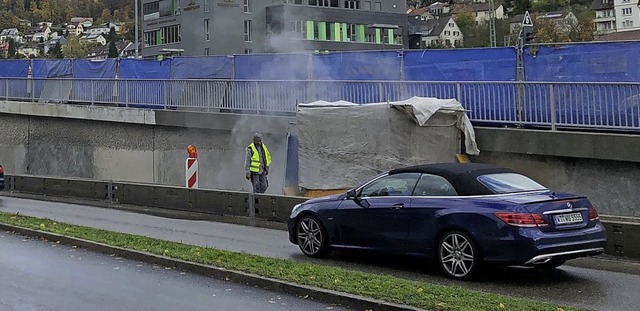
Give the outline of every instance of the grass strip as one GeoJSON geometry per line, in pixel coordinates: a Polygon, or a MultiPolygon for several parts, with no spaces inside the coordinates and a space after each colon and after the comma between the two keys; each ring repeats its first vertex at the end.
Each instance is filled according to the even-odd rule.
{"type": "Polygon", "coordinates": [[[546,303],[500,295],[484,293],[468,290],[458,286],[445,286],[410,280],[387,275],[380,275],[330,266],[272,258],[201,247],[135,235],[109,231],[16,214],[0,212],[0,222],[92,241],[123,248],[151,253],[177,259],[239,271],[290,282],[343,292],[431,310],[548,310],[559,311],[580,310],[546,303]]]}

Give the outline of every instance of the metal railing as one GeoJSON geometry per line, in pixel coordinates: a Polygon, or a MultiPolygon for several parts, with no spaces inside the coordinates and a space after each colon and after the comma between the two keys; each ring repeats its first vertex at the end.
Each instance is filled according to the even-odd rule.
{"type": "Polygon", "coordinates": [[[343,100],[363,104],[367,103],[406,100],[414,96],[458,99],[468,111],[468,115],[472,121],[496,125],[540,126],[555,129],[559,127],[581,127],[640,131],[640,83],[474,82],[419,82],[397,81],[257,81],[235,80],[137,80],[115,79],[74,79],[0,78],[0,100],[48,103],[103,104],[143,108],[218,111],[245,113],[295,113],[299,104],[320,100],[329,101],[343,100]]]}

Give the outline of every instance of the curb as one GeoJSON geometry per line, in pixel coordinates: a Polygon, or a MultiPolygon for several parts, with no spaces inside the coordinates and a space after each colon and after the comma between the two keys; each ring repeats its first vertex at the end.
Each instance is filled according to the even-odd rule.
{"type": "Polygon", "coordinates": [[[14,232],[25,236],[40,237],[52,241],[58,241],[63,245],[74,246],[93,251],[106,254],[114,254],[119,257],[155,264],[197,274],[241,284],[254,286],[275,292],[302,297],[308,296],[309,299],[345,306],[358,310],[385,311],[425,311],[424,309],[387,302],[380,300],[334,291],[311,286],[301,285],[289,282],[251,274],[167,257],[144,252],[131,250],[53,233],[0,223],[0,230],[14,232]]]}

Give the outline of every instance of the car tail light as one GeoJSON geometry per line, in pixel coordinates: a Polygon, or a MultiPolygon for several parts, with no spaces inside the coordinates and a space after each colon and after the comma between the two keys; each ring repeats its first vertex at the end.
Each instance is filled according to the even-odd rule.
{"type": "Polygon", "coordinates": [[[0,168],[0,174],[3,174],[4,172],[3,168],[2,167],[1,165],[0,168]]]}
{"type": "Polygon", "coordinates": [[[542,215],[536,214],[524,213],[502,212],[496,212],[493,214],[499,218],[507,224],[519,227],[541,227],[548,226],[542,215]]]}
{"type": "Polygon", "coordinates": [[[589,219],[590,221],[594,221],[599,219],[599,215],[596,208],[594,207],[592,207],[588,209],[589,215],[589,219]]]}

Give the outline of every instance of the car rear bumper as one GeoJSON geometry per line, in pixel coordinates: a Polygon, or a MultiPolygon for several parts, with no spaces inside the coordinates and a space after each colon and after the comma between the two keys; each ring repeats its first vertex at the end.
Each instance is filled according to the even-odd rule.
{"type": "Polygon", "coordinates": [[[603,253],[606,246],[606,234],[604,226],[599,222],[591,227],[572,231],[548,233],[542,232],[536,228],[514,228],[510,235],[497,240],[482,241],[481,246],[483,249],[486,261],[503,262],[521,265],[531,265],[542,264],[553,259],[567,260],[582,257],[591,256],[603,253]]]}

